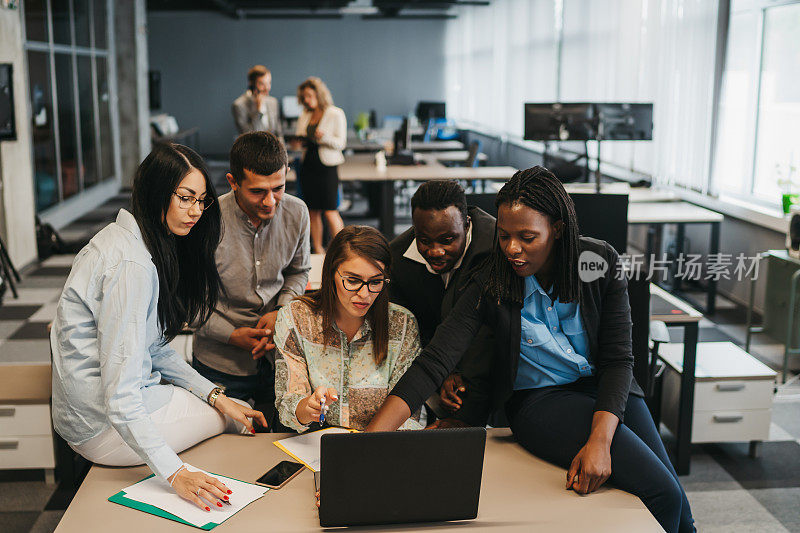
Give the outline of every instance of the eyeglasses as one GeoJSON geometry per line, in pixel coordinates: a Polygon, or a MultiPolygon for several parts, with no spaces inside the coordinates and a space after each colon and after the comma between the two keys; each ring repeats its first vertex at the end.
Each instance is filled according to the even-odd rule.
{"type": "Polygon", "coordinates": [[[192,207],[195,203],[199,203],[201,211],[205,210],[214,203],[214,198],[209,198],[199,199],[193,196],[189,196],[181,195],[175,192],[172,193],[179,198],[179,207],[183,209],[188,209],[192,207]]]}
{"type": "Polygon", "coordinates": [[[383,290],[384,286],[390,282],[389,278],[374,279],[366,281],[356,277],[343,275],[337,271],[337,272],[342,279],[342,284],[344,289],[350,292],[358,292],[362,287],[366,285],[369,292],[374,294],[379,293],[383,290]]]}

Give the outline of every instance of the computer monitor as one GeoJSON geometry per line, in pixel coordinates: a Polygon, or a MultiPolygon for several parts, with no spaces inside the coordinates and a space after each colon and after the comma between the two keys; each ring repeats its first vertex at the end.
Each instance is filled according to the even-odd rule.
{"type": "Polygon", "coordinates": [[[442,118],[446,118],[446,106],[445,102],[420,101],[417,105],[415,114],[421,124],[426,125],[430,119],[442,118]]]}
{"type": "Polygon", "coordinates": [[[596,103],[595,108],[595,113],[600,125],[600,134],[603,140],[652,140],[653,122],[653,103],[596,103]]]}
{"type": "Polygon", "coordinates": [[[299,117],[303,109],[301,105],[298,101],[296,96],[292,95],[293,96],[286,96],[282,97],[281,101],[281,105],[282,111],[284,118],[289,119],[295,119],[299,117]]]}
{"type": "Polygon", "coordinates": [[[524,139],[542,141],[582,141],[594,139],[594,133],[591,126],[593,115],[592,103],[525,103],[524,139]]]}

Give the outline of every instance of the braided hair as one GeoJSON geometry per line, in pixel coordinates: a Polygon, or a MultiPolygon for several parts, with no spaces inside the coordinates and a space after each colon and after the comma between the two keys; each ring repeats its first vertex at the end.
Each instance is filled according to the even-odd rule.
{"type": "MultiPolygon", "coordinates": [[[[553,299],[557,298],[562,302],[580,302],[580,284],[578,274],[578,223],[573,202],[560,181],[548,170],[540,165],[516,172],[497,194],[495,204],[498,208],[502,205],[518,203],[531,208],[547,216],[551,224],[559,221],[563,222],[562,234],[553,247],[555,270],[553,281],[553,299]]],[[[496,231],[493,254],[486,259],[489,266],[489,277],[483,288],[489,297],[499,303],[503,301],[521,305],[524,299],[524,280],[514,272],[500,246],[496,231]]]]}

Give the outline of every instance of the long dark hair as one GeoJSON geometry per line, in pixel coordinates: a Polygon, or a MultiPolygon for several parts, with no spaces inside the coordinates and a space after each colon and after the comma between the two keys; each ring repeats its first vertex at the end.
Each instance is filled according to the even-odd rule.
{"type": "MultiPolygon", "coordinates": [[[[369,261],[380,270],[388,279],[391,266],[391,255],[387,240],[379,231],[372,227],[360,225],[352,225],[344,228],[333,238],[326,253],[322,269],[321,285],[319,291],[297,298],[316,311],[321,312],[323,324],[323,341],[326,346],[333,341],[334,333],[332,326],[334,321],[337,298],[335,275],[340,265],[352,255],[360,256],[369,261]]],[[[373,356],[377,365],[381,365],[388,355],[389,319],[389,305],[388,284],[384,284],[383,290],[379,293],[366,315],[372,329],[373,337],[373,356]]]]}
{"type": "MultiPolygon", "coordinates": [[[[578,275],[578,251],[579,239],[577,218],[573,202],[560,181],[548,170],[540,165],[515,173],[509,181],[501,188],[496,197],[495,203],[498,208],[502,205],[519,203],[535,210],[547,216],[551,224],[559,221],[563,222],[562,235],[553,246],[555,271],[553,282],[553,299],[557,298],[562,302],[580,302],[580,283],[578,275]]],[[[497,302],[505,301],[521,305],[524,298],[524,280],[514,272],[500,246],[496,232],[493,254],[487,259],[489,266],[488,282],[485,286],[486,293],[497,302]]]]}
{"type": "Polygon", "coordinates": [[[139,166],[134,179],[132,197],[132,210],[157,271],[159,280],[158,319],[166,343],[180,333],[186,323],[202,323],[208,319],[216,305],[221,283],[215,262],[215,252],[220,239],[221,223],[219,204],[205,164],[198,154],[186,146],[168,143],[158,143],[139,166]],[[170,233],[165,221],[165,216],[176,189],[182,180],[194,168],[202,173],[206,183],[206,197],[215,200],[204,212],[188,235],[180,237],[170,233]]]}

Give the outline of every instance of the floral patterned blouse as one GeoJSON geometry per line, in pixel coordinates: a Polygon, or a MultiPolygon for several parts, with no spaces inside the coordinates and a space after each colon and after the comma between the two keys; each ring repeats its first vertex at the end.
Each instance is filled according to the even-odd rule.
{"type": "MultiPolygon", "coordinates": [[[[367,320],[349,343],[345,334],[333,323],[336,334],[330,345],[324,346],[321,313],[311,310],[303,301],[295,300],[278,311],[274,337],[277,350],[275,388],[277,409],[282,423],[298,431],[304,431],[309,427],[300,423],[295,415],[297,404],[319,386],[332,387],[339,393],[339,399],[331,404],[326,419],[330,424],[362,430],[368,425],[392,389],[421,351],[417,321],[410,311],[391,302],[389,309],[389,338],[387,359],[379,366],[374,362],[372,330],[367,320]]],[[[422,429],[418,413],[406,421],[399,429],[422,429]]]]}

